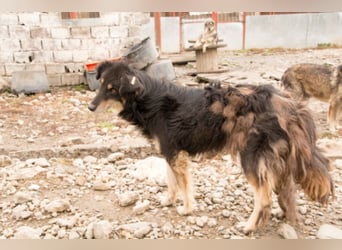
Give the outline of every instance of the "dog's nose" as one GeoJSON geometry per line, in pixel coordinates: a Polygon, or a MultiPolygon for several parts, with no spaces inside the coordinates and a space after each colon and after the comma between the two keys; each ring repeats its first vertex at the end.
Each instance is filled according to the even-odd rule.
{"type": "Polygon", "coordinates": [[[91,111],[95,111],[97,107],[97,106],[91,103],[88,105],[88,109],[91,111]]]}

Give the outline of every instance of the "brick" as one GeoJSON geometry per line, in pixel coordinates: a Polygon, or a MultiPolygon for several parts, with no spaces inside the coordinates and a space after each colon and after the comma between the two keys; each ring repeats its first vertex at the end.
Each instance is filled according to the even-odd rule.
{"type": "Polygon", "coordinates": [[[50,87],[53,86],[60,86],[62,85],[62,81],[61,76],[60,74],[56,74],[52,75],[47,75],[48,80],[50,87]]]}
{"type": "Polygon", "coordinates": [[[42,48],[45,50],[61,50],[62,48],[62,40],[60,39],[43,39],[42,42],[42,48]]]}
{"type": "Polygon", "coordinates": [[[40,39],[39,40],[37,39],[30,39],[26,40],[21,40],[21,46],[23,50],[41,50],[42,48],[42,43],[40,39]]]}
{"type": "Polygon", "coordinates": [[[79,73],[70,73],[66,74],[63,74],[62,77],[62,85],[65,86],[73,85],[77,85],[81,83],[80,80],[80,76],[83,74],[79,73]]]}
{"type": "Polygon", "coordinates": [[[4,64],[0,64],[0,76],[6,75],[5,74],[5,65],[4,64]]]}
{"type": "Polygon", "coordinates": [[[54,61],[57,62],[72,62],[72,51],[55,51],[53,52],[54,56],[54,61]]]}
{"type": "Polygon", "coordinates": [[[134,26],[130,26],[128,30],[128,35],[129,37],[133,37],[137,36],[138,37],[143,37],[142,31],[143,32],[140,26],[132,25],[134,26]]]}
{"type": "Polygon", "coordinates": [[[89,59],[92,60],[105,60],[109,58],[109,51],[104,49],[98,49],[96,50],[90,50],[89,53],[89,59]]]}
{"type": "Polygon", "coordinates": [[[38,12],[34,12],[30,13],[20,13],[18,14],[19,20],[19,24],[24,25],[39,25],[40,23],[40,13],[38,12]]]}
{"type": "Polygon", "coordinates": [[[90,39],[88,40],[87,41],[87,48],[91,50],[100,49],[104,49],[108,50],[112,48],[113,44],[113,43],[112,39],[90,39]]]}
{"type": "Polygon", "coordinates": [[[71,36],[74,38],[90,38],[90,28],[88,27],[72,27],[71,30],[71,36]]]}
{"type": "Polygon", "coordinates": [[[31,38],[49,38],[50,36],[50,34],[47,28],[41,27],[31,27],[30,32],[31,38]]]}
{"type": "Polygon", "coordinates": [[[25,51],[21,52],[14,52],[14,62],[17,63],[28,63],[33,61],[33,52],[31,51],[25,51]]]}
{"type": "Polygon", "coordinates": [[[124,26],[121,26],[117,27],[110,27],[110,37],[119,38],[123,38],[128,37],[128,27],[124,26]]]}
{"type": "Polygon", "coordinates": [[[29,63],[31,64],[26,64],[25,70],[32,71],[45,71],[45,64],[39,63],[40,64],[36,63],[29,63]]]}
{"type": "Polygon", "coordinates": [[[18,21],[19,20],[17,14],[13,13],[1,13],[0,16],[0,23],[3,25],[17,25],[19,24],[18,21]]]}
{"type": "Polygon", "coordinates": [[[67,50],[74,49],[80,49],[81,45],[81,40],[79,39],[63,39],[62,42],[62,48],[67,50]]]}
{"type": "Polygon", "coordinates": [[[101,14],[101,18],[102,22],[104,25],[113,26],[119,26],[120,24],[120,15],[122,14],[115,12],[117,13],[104,12],[102,13],[101,14]]]}
{"type": "Polygon", "coordinates": [[[0,27],[0,35],[1,39],[8,38],[9,38],[9,31],[8,26],[2,25],[0,27]]]}
{"type": "Polygon", "coordinates": [[[107,26],[93,26],[95,27],[91,27],[91,36],[94,38],[108,38],[109,36],[109,27],[107,26]]]}
{"type": "Polygon", "coordinates": [[[21,71],[25,69],[25,64],[21,64],[7,63],[9,64],[5,64],[5,71],[7,76],[13,75],[11,74],[15,71],[21,71]]]}
{"type": "Polygon", "coordinates": [[[54,38],[58,38],[63,39],[70,38],[70,31],[68,27],[55,27],[57,28],[52,28],[51,31],[51,37],[54,38]]]}
{"type": "Polygon", "coordinates": [[[1,51],[0,56],[0,63],[13,63],[14,61],[13,52],[8,50],[3,50],[5,51],[1,51]]]}
{"type": "Polygon", "coordinates": [[[4,38],[6,39],[1,39],[0,48],[1,54],[2,52],[3,51],[11,51],[20,50],[21,48],[20,40],[18,39],[8,39],[4,38]]]}
{"type": "Polygon", "coordinates": [[[66,73],[65,68],[63,64],[53,63],[48,63],[50,64],[46,64],[46,73],[50,75],[51,74],[61,74],[66,73]]]}
{"type": "Polygon", "coordinates": [[[17,26],[9,26],[9,31],[11,40],[12,39],[29,39],[30,37],[30,32],[29,27],[25,26],[19,26],[15,25],[17,26]]]}
{"type": "Polygon", "coordinates": [[[85,63],[68,63],[64,64],[64,65],[67,70],[67,73],[75,73],[80,72],[78,73],[84,72],[85,69],[84,64],[85,63]]]}
{"type": "Polygon", "coordinates": [[[73,62],[86,62],[88,60],[89,56],[89,54],[87,50],[79,50],[81,51],[74,50],[73,53],[73,62]]]}
{"type": "Polygon", "coordinates": [[[61,12],[49,12],[47,13],[41,13],[40,17],[41,21],[40,27],[55,27],[62,26],[61,12]]]}
{"type": "Polygon", "coordinates": [[[148,24],[150,21],[150,17],[149,13],[135,12],[132,15],[132,19],[134,24],[137,25],[142,26],[140,25],[148,24]]]}
{"type": "Polygon", "coordinates": [[[53,54],[52,51],[35,51],[33,52],[34,56],[33,55],[34,59],[33,61],[36,63],[42,63],[51,62],[53,58],[53,54]]]}

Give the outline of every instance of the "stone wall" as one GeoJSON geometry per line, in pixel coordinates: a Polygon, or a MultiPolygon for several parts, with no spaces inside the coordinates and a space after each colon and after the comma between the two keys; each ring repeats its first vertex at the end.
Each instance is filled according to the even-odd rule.
{"type": "Polygon", "coordinates": [[[24,70],[41,71],[45,71],[48,77],[50,86],[73,85],[79,84],[85,82],[84,73],[84,65],[88,62],[103,60],[114,57],[120,56],[126,48],[131,46],[145,37],[144,28],[150,21],[149,14],[147,13],[112,12],[100,13],[100,18],[72,19],[62,19],[59,12],[26,12],[22,13],[0,13],[0,78],[10,84],[12,72],[24,70]]]}

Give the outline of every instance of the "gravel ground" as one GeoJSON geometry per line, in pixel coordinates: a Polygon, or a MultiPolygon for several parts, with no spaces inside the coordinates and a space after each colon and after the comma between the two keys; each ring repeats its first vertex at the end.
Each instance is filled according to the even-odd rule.
{"type": "MultiPolygon", "coordinates": [[[[253,208],[253,196],[239,165],[233,162],[229,155],[218,155],[211,159],[193,159],[191,171],[193,176],[197,206],[195,213],[190,216],[180,216],[174,207],[162,207],[159,202],[166,193],[165,170],[165,162],[157,153],[153,144],[141,136],[135,127],[117,118],[110,108],[96,113],[88,112],[87,105],[96,93],[83,89],[71,88],[54,89],[49,93],[18,97],[7,93],[0,94],[0,189],[1,193],[0,206],[0,238],[5,239],[15,238],[66,239],[92,238],[101,239],[144,239],[241,239],[248,238],[267,239],[290,238],[342,238],[342,129],[333,134],[327,130],[326,119],[327,104],[312,99],[309,104],[317,124],[319,138],[318,145],[324,149],[336,168],[332,172],[336,188],[336,198],[327,208],[306,200],[302,191],[298,192],[298,210],[301,220],[294,228],[275,217],[278,207],[275,198],[273,204],[273,216],[268,224],[256,232],[246,236],[236,228],[236,224],[248,218],[253,208]]],[[[327,63],[337,65],[342,63],[342,49],[326,49],[322,50],[268,50],[258,51],[220,52],[220,64],[229,70],[221,75],[201,75],[205,78],[221,79],[225,83],[248,83],[253,84],[270,83],[278,86],[276,78],[280,78],[285,69],[294,63],[305,62],[327,63]]],[[[196,85],[197,78],[185,74],[194,70],[194,63],[183,66],[176,66],[177,81],[182,84],[196,85]]]]}

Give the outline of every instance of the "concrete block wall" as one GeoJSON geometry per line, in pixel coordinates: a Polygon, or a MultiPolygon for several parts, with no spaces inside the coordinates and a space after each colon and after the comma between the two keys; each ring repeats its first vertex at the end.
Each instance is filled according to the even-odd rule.
{"type": "Polygon", "coordinates": [[[85,82],[84,75],[84,66],[86,62],[99,61],[122,55],[123,51],[130,46],[146,37],[146,33],[143,32],[145,26],[150,22],[149,13],[111,12],[100,13],[100,18],[93,18],[66,20],[61,18],[61,13],[57,12],[29,12],[25,13],[0,13],[0,77],[10,83],[13,71],[28,70],[42,70],[46,72],[50,85],[58,85],[56,86],[79,84],[85,82]]]}

